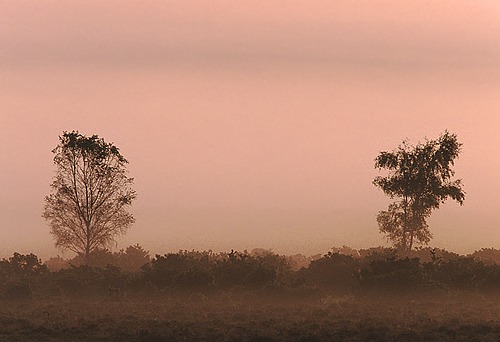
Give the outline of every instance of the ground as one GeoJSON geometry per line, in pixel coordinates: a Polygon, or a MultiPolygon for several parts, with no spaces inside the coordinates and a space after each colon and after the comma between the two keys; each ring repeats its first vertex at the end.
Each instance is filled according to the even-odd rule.
{"type": "Polygon", "coordinates": [[[0,341],[347,341],[500,341],[500,297],[488,296],[456,294],[433,299],[377,297],[327,296],[320,299],[297,301],[282,299],[264,300],[257,296],[220,296],[207,297],[198,293],[192,296],[146,299],[128,298],[35,300],[15,301],[1,301],[0,306],[0,341]]]}

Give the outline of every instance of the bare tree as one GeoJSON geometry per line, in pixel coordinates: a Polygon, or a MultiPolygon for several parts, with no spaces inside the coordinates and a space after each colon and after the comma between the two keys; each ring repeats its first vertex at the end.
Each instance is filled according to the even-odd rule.
{"type": "Polygon", "coordinates": [[[87,261],[90,253],[97,248],[109,246],[117,235],[123,235],[135,220],[132,214],[128,212],[128,208],[136,197],[136,193],[131,187],[134,179],[127,176],[126,166],[128,162],[120,153],[118,148],[111,143],[107,143],[96,135],[87,137],[75,131],[63,133],[57,146],[52,152],[57,170],[51,186],[51,194],[46,197],[44,211],[42,216],[49,222],[51,233],[54,237],[56,246],[65,249],[70,250],[81,256],[87,261]]]}

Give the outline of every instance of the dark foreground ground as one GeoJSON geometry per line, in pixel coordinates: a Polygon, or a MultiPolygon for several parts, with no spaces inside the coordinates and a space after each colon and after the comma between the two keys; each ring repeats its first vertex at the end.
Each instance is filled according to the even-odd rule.
{"type": "Polygon", "coordinates": [[[112,299],[36,301],[0,301],[0,341],[7,341],[324,341],[500,341],[500,298],[494,296],[464,295],[457,294],[431,299],[385,299],[379,298],[361,299],[347,296],[339,297],[332,296],[317,300],[293,302],[289,299],[264,301],[257,297],[238,298],[225,296],[207,298],[202,295],[194,295],[182,298],[142,299],[118,298],[112,299]]]}

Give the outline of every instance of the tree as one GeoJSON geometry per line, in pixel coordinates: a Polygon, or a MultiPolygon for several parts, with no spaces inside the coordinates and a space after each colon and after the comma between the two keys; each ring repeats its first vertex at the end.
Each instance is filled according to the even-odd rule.
{"type": "Polygon", "coordinates": [[[75,131],[63,133],[57,146],[52,152],[55,156],[53,160],[57,168],[56,174],[51,185],[51,194],[46,197],[44,210],[42,215],[49,223],[51,233],[55,239],[55,245],[60,248],[70,250],[78,254],[87,262],[90,253],[100,247],[106,247],[114,241],[115,236],[124,234],[135,220],[132,214],[128,212],[128,208],[137,195],[131,187],[134,179],[127,176],[126,166],[128,162],[120,153],[118,148],[111,143],[107,143],[96,135],[87,137],[75,131]]]}
{"type": "Polygon", "coordinates": [[[462,144],[457,141],[457,136],[446,131],[437,140],[430,140],[413,146],[405,142],[392,152],[383,151],[375,158],[375,168],[380,170],[385,169],[389,171],[389,175],[385,177],[379,176],[374,179],[373,184],[378,187],[392,199],[397,198],[396,202],[390,204],[387,211],[381,211],[376,218],[381,232],[387,235],[388,239],[393,241],[395,245],[406,253],[411,251],[415,242],[422,244],[428,244],[432,236],[426,221],[431,214],[432,210],[436,209],[449,198],[453,199],[462,205],[465,197],[461,179],[451,180],[455,173],[452,167],[461,150],[462,144]]]}

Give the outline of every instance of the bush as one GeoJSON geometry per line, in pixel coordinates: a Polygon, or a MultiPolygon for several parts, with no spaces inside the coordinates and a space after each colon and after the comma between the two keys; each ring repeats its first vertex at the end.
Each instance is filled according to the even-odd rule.
{"type": "Polygon", "coordinates": [[[488,265],[495,264],[500,265],[500,251],[499,249],[489,248],[483,248],[479,250],[471,254],[472,255],[470,256],[479,261],[481,261],[488,265]]]}
{"type": "Polygon", "coordinates": [[[359,270],[359,260],[350,255],[329,252],[322,258],[311,262],[308,268],[299,272],[299,275],[312,285],[322,289],[341,294],[345,294],[351,292],[357,287],[359,270]]]}
{"type": "MultiPolygon", "coordinates": [[[[311,299],[327,295],[337,297],[352,294],[383,292],[394,294],[408,294],[432,290],[457,291],[500,292],[500,265],[493,263],[487,264],[472,256],[464,257],[446,251],[433,249],[422,249],[414,253],[425,256],[424,262],[418,258],[398,258],[395,250],[380,248],[361,250],[357,253],[345,247],[341,250],[347,254],[329,252],[320,258],[311,261],[308,267],[297,270],[292,269],[290,258],[278,255],[269,250],[255,250],[251,253],[233,251],[226,253],[187,251],[157,255],[139,270],[132,271],[149,259],[148,252],[136,245],[116,253],[100,249],[93,260],[101,267],[73,266],[50,272],[34,254],[23,255],[15,252],[12,258],[0,260],[0,294],[3,298],[18,299],[64,296],[97,296],[121,298],[128,292],[149,296],[171,294],[241,293],[260,297],[273,296],[286,296],[297,299],[311,299]],[[116,265],[104,264],[111,257],[116,265]]],[[[62,258],[53,258],[56,264],[61,264],[62,258]]]]}
{"type": "Polygon", "coordinates": [[[164,254],[164,256],[158,255],[148,264],[143,267],[143,279],[160,289],[170,288],[174,288],[182,290],[191,289],[195,289],[199,290],[209,288],[212,282],[212,277],[210,273],[210,263],[208,255],[185,252],[164,254]]]}
{"type": "Polygon", "coordinates": [[[363,290],[370,290],[387,291],[400,293],[425,289],[422,285],[426,282],[422,271],[422,267],[418,258],[409,258],[399,259],[392,257],[384,259],[374,260],[370,263],[369,267],[362,270],[360,276],[360,280],[363,290]]]}
{"type": "Polygon", "coordinates": [[[217,261],[214,267],[214,281],[216,286],[221,289],[229,289],[235,287],[239,287],[249,289],[256,289],[271,285],[276,285],[282,287],[287,287],[291,280],[292,270],[285,257],[270,253],[264,255],[252,256],[245,252],[241,253],[232,251],[223,258],[217,261]]]}
{"type": "Polygon", "coordinates": [[[55,285],[60,288],[64,295],[82,297],[98,295],[99,296],[107,296],[110,288],[123,289],[127,288],[129,283],[129,278],[118,268],[113,266],[109,266],[103,269],[86,266],[79,266],[61,270],[52,274],[52,279],[54,279],[55,285]]]}
{"type": "Polygon", "coordinates": [[[181,251],[177,253],[166,254],[162,256],[158,255],[147,265],[143,269],[143,276],[145,281],[150,283],[159,289],[169,288],[184,291],[188,290],[205,291],[218,289],[225,290],[236,288],[255,289],[270,285],[282,287],[286,287],[290,282],[293,273],[285,258],[271,253],[262,253],[256,256],[251,255],[246,252],[241,253],[233,251],[226,253],[214,254],[210,252],[193,252],[181,251]]]}
{"type": "Polygon", "coordinates": [[[446,261],[440,260],[423,265],[429,278],[449,289],[473,291],[488,289],[500,288],[500,266],[495,264],[493,265],[486,265],[472,257],[468,256],[446,261]]]}
{"type": "Polygon", "coordinates": [[[14,255],[7,260],[3,258],[0,262],[0,272],[4,277],[11,278],[24,278],[37,277],[47,272],[47,268],[36,255],[32,253],[27,255],[25,255],[15,252],[14,255]]]}
{"type": "MultiPolygon", "coordinates": [[[[83,257],[79,255],[68,261],[66,261],[66,264],[76,266],[81,266],[85,265],[97,268],[105,268],[110,265],[117,267],[124,271],[131,272],[136,272],[140,270],[142,266],[143,266],[151,261],[148,251],[145,250],[138,244],[132,246],[128,246],[125,250],[123,248],[118,252],[112,252],[105,248],[99,248],[91,252],[86,263],[83,257]]],[[[48,262],[53,263],[57,262],[64,265],[64,261],[51,258],[48,262]]],[[[58,267],[61,268],[68,268],[66,267],[58,267]]]]}

